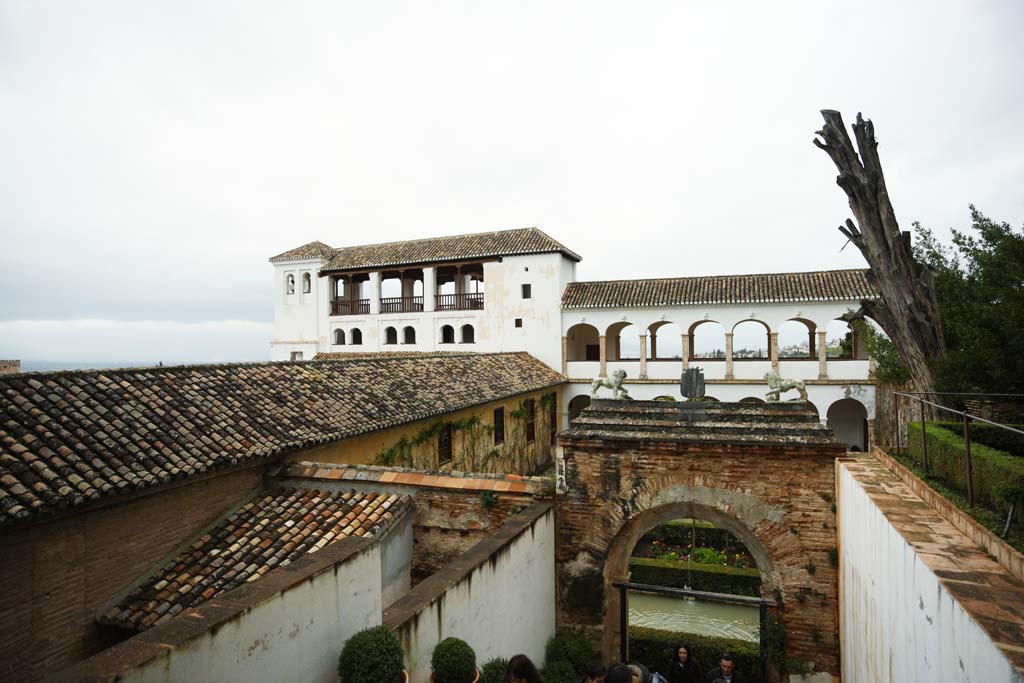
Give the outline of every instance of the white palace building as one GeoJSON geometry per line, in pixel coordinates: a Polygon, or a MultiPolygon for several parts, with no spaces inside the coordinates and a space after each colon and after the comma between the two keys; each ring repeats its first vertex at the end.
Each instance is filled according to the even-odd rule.
{"type": "Polygon", "coordinates": [[[494,232],[338,248],[316,241],[274,256],[274,338],[271,343],[273,360],[308,360],[325,353],[526,351],[566,375],[568,383],[563,394],[563,426],[590,403],[590,382],[620,369],[627,373],[625,386],[633,399],[679,398],[680,375],[687,366],[703,368],[707,395],[721,401],[764,400],[766,372],[774,370],[784,377],[804,380],[809,397],[821,417],[850,448],[866,449],[876,406],[870,361],[856,332],[839,317],[875,295],[864,270],[848,270],[605,281],[576,281],[576,267],[582,257],[534,227],[494,232]]]}

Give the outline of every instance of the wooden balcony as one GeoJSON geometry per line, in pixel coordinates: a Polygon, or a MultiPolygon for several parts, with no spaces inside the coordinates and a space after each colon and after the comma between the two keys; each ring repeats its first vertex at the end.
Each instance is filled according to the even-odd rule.
{"type": "Polygon", "coordinates": [[[332,316],[345,315],[364,315],[370,313],[370,303],[369,299],[361,299],[359,300],[337,300],[330,302],[331,306],[330,310],[332,316]]]}
{"type": "Polygon", "coordinates": [[[484,306],[484,293],[464,293],[462,294],[442,294],[436,295],[436,310],[483,310],[484,306]]]}
{"type": "Polygon", "coordinates": [[[397,297],[381,298],[381,313],[420,312],[424,311],[424,300],[422,296],[415,296],[411,297],[397,297]]]}

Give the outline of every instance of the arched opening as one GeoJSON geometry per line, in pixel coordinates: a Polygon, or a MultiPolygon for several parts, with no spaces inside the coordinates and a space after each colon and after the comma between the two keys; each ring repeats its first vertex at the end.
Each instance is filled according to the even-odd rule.
{"type": "Polygon", "coordinates": [[[852,359],[856,357],[856,337],[853,327],[847,322],[839,319],[830,321],[826,327],[826,355],[828,359],[833,360],[852,359]]]}
{"type": "Polygon", "coordinates": [[[770,330],[766,324],[757,320],[745,320],[736,324],[733,329],[733,360],[763,360],[769,358],[769,348],[770,330]]]}
{"type": "Polygon", "coordinates": [[[344,330],[340,329],[334,329],[334,345],[345,345],[346,342],[344,330]]]}
{"type": "Polygon", "coordinates": [[[362,345],[362,334],[361,329],[355,328],[350,331],[350,339],[352,345],[362,345]]]}
{"type": "Polygon", "coordinates": [[[691,339],[690,360],[725,360],[725,331],[721,324],[715,321],[701,321],[691,326],[689,332],[691,339]]]}
{"type": "Polygon", "coordinates": [[[473,326],[469,324],[466,324],[461,327],[461,343],[466,344],[470,344],[475,343],[475,332],[473,326]]]}
{"type": "Polygon", "coordinates": [[[302,274],[302,293],[311,293],[311,276],[308,272],[302,274]]]}
{"type": "Polygon", "coordinates": [[[567,343],[567,361],[600,361],[599,332],[594,326],[582,323],[571,326],[566,333],[567,343]]]}
{"type": "Polygon", "coordinates": [[[455,333],[454,328],[450,325],[443,325],[440,330],[442,344],[455,344],[455,333]]]}
{"type": "Polygon", "coordinates": [[[650,348],[650,360],[682,360],[682,330],[677,324],[665,321],[652,324],[649,328],[648,341],[650,348]]]}
{"type": "Polygon", "coordinates": [[[778,354],[780,359],[807,359],[816,357],[815,338],[815,324],[807,320],[795,318],[784,322],[779,326],[778,341],[778,354]]]}
{"type": "Polygon", "coordinates": [[[290,295],[295,294],[295,276],[292,274],[288,274],[286,277],[286,293],[290,295]]]}
{"type": "Polygon", "coordinates": [[[572,398],[569,403],[569,421],[571,422],[577,418],[591,403],[591,398],[586,395],[579,395],[572,398]]]}
{"type": "Polygon", "coordinates": [[[640,328],[631,322],[618,322],[608,327],[606,334],[607,355],[609,360],[640,360],[640,328]]]}
{"type": "MultiPolygon", "coordinates": [[[[772,582],[773,570],[770,555],[761,540],[740,519],[715,507],[716,490],[710,489],[700,492],[681,486],[663,490],[659,495],[663,503],[633,515],[611,543],[604,568],[605,598],[603,654],[609,661],[617,658],[620,639],[620,595],[612,582],[627,580],[637,583],[644,577],[673,575],[641,567],[654,565],[661,569],[661,562],[635,562],[636,550],[641,550],[640,555],[659,547],[664,549],[656,552],[664,558],[675,557],[670,566],[677,564],[682,576],[676,575],[674,581],[693,581],[693,559],[706,560],[699,569],[714,572],[708,565],[723,562],[721,547],[701,551],[689,548],[698,532],[695,523],[702,523],[700,531],[706,542],[712,533],[719,540],[730,537],[732,558],[723,558],[727,564],[730,559],[756,571],[746,573],[746,591],[757,591],[757,595],[770,596],[776,587],[772,582]],[[684,528],[675,530],[678,540],[685,539],[686,523],[679,524],[680,520],[690,520],[690,541],[653,547],[653,537],[667,530],[665,526],[674,522],[684,528]],[[688,577],[685,572],[687,562],[692,570],[688,577]],[[696,502],[696,496],[709,502],[696,502]],[[680,562],[680,549],[686,557],[680,562]]],[[[651,607],[646,599],[640,605],[631,592],[630,597],[630,621],[637,615],[637,607],[651,607]]],[[[704,607],[709,614],[700,620],[709,626],[713,620],[720,620],[721,613],[716,617],[714,608],[704,607]]],[[[692,607],[681,604],[680,611],[690,609],[692,623],[692,607]]],[[[757,608],[749,617],[757,624],[757,608]]],[[[652,608],[654,612],[665,607],[659,605],[652,608]]]]}
{"type": "Polygon", "coordinates": [[[410,326],[406,326],[403,330],[403,344],[416,344],[416,332],[414,327],[410,326]]]}
{"type": "Polygon", "coordinates": [[[865,406],[856,399],[844,398],[835,402],[828,408],[826,424],[832,431],[837,439],[847,445],[848,450],[866,451],[868,447],[868,435],[867,412],[865,406]]]}
{"type": "Polygon", "coordinates": [[[385,330],[385,335],[384,344],[389,345],[398,344],[398,336],[396,328],[388,326],[385,330]]]}
{"type": "Polygon", "coordinates": [[[757,397],[751,396],[740,399],[740,403],[756,403],[761,404],[766,403],[764,399],[757,397]]]}

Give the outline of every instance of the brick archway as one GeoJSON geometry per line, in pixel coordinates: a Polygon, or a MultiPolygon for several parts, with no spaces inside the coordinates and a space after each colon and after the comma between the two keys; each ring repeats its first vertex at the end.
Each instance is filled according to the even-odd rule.
{"type": "Polygon", "coordinates": [[[683,516],[706,520],[727,529],[748,547],[762,573],[762,595],[782,598],[781,614],[787,634],[787,658],[808,664],[818,671],[838,673],[838,576],[832,560],[836,552],[835,519],[835,460],[844,450],[819,423],[815,412],[803,403],[765,404],[737,403],[706,404],[699,407],[664,402],[595,400],[560,438],[567,491],[556,496],[560,540],[556,556],[560,625],[589,629],[610,662],[619,655],[619,597],[610,583],[627,577],[629,557],[640,535],[660,522],[683,516]]]}

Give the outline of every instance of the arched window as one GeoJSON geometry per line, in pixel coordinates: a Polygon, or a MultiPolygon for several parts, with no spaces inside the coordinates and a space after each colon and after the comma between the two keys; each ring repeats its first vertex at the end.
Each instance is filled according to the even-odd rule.
{"type": "Polygon", "coordinates": [[[385,330],[385,337],[384,344],[389,345],[398,344],[398,336],[396,328],[392,327],[387,327],[385,330]]]}
{"type": "Polygon", "coordinates": [[[455,333],[454,328],[450,325],[443,325],[441,328],[441,344],[451,344],[455,343],[455,333]]]}
{"type": "Polygon", "coordinates": [[[792,319],[784,322],[779,326],[778,347],[778,354],[780,359],[803,359],[815,357],[815,336],[813,323],[799,319],[792,319]]]}
{"type": "Polygon", "coordinates": [[[334,332],[334,345],[345,345],[346,342],[344,330],[340,329],[336,329],[334,332]]]}
{"type": "Polygon", "coordinates": [[[311,293],[311,276],[308,272],[302,274],[302,293],[311,293]]]}
{"type": "Polygon", "coordinates": [[[690,359],[714,359],[723,360],[725,356],[725,332],[721,324],[713,321],[701,321],[690,328],[691,343],[690,348],[690,359]]]}
{"type": "Polygon", "coordinates": [[[566,334],[567,344],[567,361],[600,361],[599,334],[597,328],[585,323],[580,323],[570,327],[566,334]]]}
{"type": "Polygon", "coordinates": [[[475,334],[474,329],[472,325],[466,324],[461,327],[461,343],[468,344],[475,343],[475,334]]]}
{"type": "Polygon", "coordinates": [[[416,333],[415,329],[411,326],[406,326],[403,330],[403,344],[416,344],[416,333]]]}
{"type": "Polygon", "coordinates": [[[608,358],[612,360],[638,360],[640,356],[640,328],[629,322],[620,322],[609,326],[606,333],[607,353],[608,358]]]}
{"type": "Polygon", "coordinates": [[[362,334],[361,329],[355,328],[350,331],[350,343],[353,345],[362,345],[362,334]]]}
{"type": "Polygon", "coordinates": [[[649,360],[677,360],[682,358],[682,330],[678,325],[665,321],[651,324],[648,333],[648,342],[650,349],[649,360]]]}
{"type": "Polygon", "coordinates": [[[733,329],[733,356],[734,360],[757,359],[769,359],[769,328],[763,323],[756,320],[746,320],[737,324],[733,329]]]}
{"type": "Polygon", "coordinates": [[[831,320],[826,327],[826,354],[828,359],[851,359],[856,357],[854,329],[845,321],[841,320],[831,320]]]}
{"type": "Polygon", "coordinates": [[[286,293],[290,295],[295,293],[295,276],[292,274],[288,274],[286,277],[286,293]]]}

